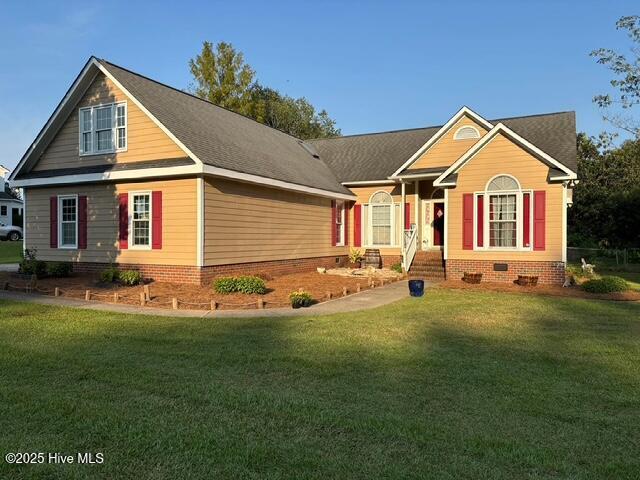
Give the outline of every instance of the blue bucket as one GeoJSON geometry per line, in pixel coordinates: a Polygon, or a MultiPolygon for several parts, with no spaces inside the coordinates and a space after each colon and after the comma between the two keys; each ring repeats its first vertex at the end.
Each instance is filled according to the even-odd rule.
{"type": "Polygon", "coordinates": [[[424,292],[424,280],[409,280],[409,284],[408,282],[409,287],[410,295],[414,297],[419,297],[423,296],[424,292]]]}

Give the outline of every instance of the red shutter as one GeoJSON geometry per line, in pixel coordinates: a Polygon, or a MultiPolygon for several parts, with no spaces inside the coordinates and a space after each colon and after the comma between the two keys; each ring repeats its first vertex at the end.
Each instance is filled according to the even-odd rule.
{"type": "Polygon", "coordinates": [[[530,193],[524,193],[523,196],[523,248],[529,248],[531,240],[530,235],[530,193]]]}
{"type": "Polygon", "coordinates": [[[405,229],[409,229],[411,224],[411,207],[410,203],[405,203],[405,229]]]}
{"type": "Polygon", "coordinates": [[[335,246],[337,242],[336,229],[336,201],[332,199],[331,204],[331,246],[335,246]]]}
{"type": "Polygon", "coordinates": [[[127,249],[128,247],[128,193],[119,194],[119,249],[127,249]]]}
{"type": "Polygon", "coordinates": [[[58,201],[57,196],[52,196],[54,197],[50,197],[50,248],[58,248],[58,201]]]}
{"type": "Polygon", "coordinates": [[[78,249],[87,249],[87,196],[82,195],[78,197],[78,249]]]}
{"type": "Polygon", "coordinates": [[[534,250],[545,250],[545,229],[546,207],[546,191],[534,191],[534,250]]]}
{"type": "Polygon", "coordinates": [[[349,222],[350,206],[350,202],[345,202],[344,205],[344,243],[345,245],[349,245],[349,222]]]}
{"type": "Polygon", "coordinates": [[[152,249],[162,249],[162,220],[163,216],[162,193],[161,191],[152,191],[152,198],[152,249]]]}
{"type": "Polygon", "coordinates": [[[468,250],[472,250],[473,248],[473,194],[463,194],[463,249],[468,250]]]}
{"type": "Polygon", "coordinates": [[[357,203],[354,207],[354,247],[361,247],[361,205],[357,203]]]}
{"type": "Polygon", "coordinates": [[[484,233],[484,199],[483,195],[477,195],[477,228],[476,226],[477,246],[479,247],[483,247],[484,233]]]}

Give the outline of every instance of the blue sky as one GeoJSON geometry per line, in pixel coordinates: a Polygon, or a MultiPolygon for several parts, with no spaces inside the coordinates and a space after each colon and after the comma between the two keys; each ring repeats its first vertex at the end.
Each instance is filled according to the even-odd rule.
{"type": "Polygon", "coordinates": [[[624,33],[614,30],[618,17],[640,12],[635,1],[561,1],[335,2],[322,1],[306,2],[130,2],[63,2],[13,2],[4,4],[0,24],[0,163],[12,168],[27,148],[89,56],[93,54],[181,89],[190,83],[187,61],[199,51],[203,40],[232,42],[243,53],[263,83],[290,95],[307,97],[315,106],[327,109],[345,135],[442,124],[464,104],[487,118],[492,118],[569,110],[577,111],[578,129],[593,135],[611,127],[604,124],[591,98],[607,89],[611,75],[587,54],[601,45],[627,51],[630,43],[624,33]]]}

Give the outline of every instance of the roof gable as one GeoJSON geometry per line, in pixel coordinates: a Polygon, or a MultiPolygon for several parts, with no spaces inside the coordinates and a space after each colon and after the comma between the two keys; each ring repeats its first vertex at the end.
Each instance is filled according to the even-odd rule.
{"type": "Polygon", "coordinates": [[[417,169],[432,168],[438,166],[449,166],[454,162],[483,136],[489,131],[490,127],[486,128],[467,115],[463,115],[453,124],[434,142],[427,148],[409,165],[394,175],[412,174],[417,169]],[[477,138],[457,139],[456,135],[461,129],[470,128],[472,132],[477,132],[477,138]]]}
{"type": "Polygon", "coordinates": [[[303,147],[301,140],[181,91],[162,84],[105,61],[92,57],[78,76],[13,173],[12,178],[31,167],[53,138],[80,98],[99,72],[104,73],[127,97],[162,129],[197,165],[213,167],[217,175],[224,177],[228,171],[242,174],[249,181],[281,186],[289,184],[307,187],[315,193],[328,192],[351,196],[350,191],[341,185],[327,165],[303,147]]]}
{"type": "MultiPolygon", "coordinates": [[[[423,147],[443,127],[435,126],[423,128],[349,136],[309,141],[316,147],[321,157],[332,169],[340,181],[346,184],[367,181],[386,180],[395,172],[399,170],[406,161],[423,147]]],[[[493,124],[502,123],[574,172],[577,168],[576,133],[575,112],[559,112],[554,113],[489,120],[493,124]]]]}
{"type": "Polygon", "coordinates": [[[499,135],[503,136],[512,142],[530,153],[536,158],[551,168],[560,170],[564,175],[558,179],[574,179],[578,176],[573,171],[550,156],[506,126],[499,122],[495,127],[488,132],[481,140],[474,145],[452,165],[434,180],[434,186],[453,186],[456,182],[455,175],[484,148],[495,138],[499,135]]]}
{"type": "MultiPolygon", "coordinates": [[[[493,125],[482,117],[464,105],[459,111],[430,138],[425,143],[421,148],[417,151],[390,176],[395,178],[402,170],[407,169],[419,161],[428,150],[434,146],[455,126],[459,124],[462,119],[467,118],[473,121],[473,123],[481,127],[486,131],[491,129],[493,125]]],[[[422,165],[416,168],[426,167],[426,165],[422,165]]]]}

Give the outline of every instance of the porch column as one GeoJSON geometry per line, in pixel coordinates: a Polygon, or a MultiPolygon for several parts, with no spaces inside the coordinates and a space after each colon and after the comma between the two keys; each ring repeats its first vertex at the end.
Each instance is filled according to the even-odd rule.
{"type": "Polygon", "coordinates": [[[402,222],[401,245],[401,252],[404,256],[405,250],[405,242],[404,242],[406,226],[406,217],[404,213],[405,212],[406,194],[406,189],[405,182],[401,180],[401,194],[402,202],[400,211],[401,213],[402,222]]]}
{"type": "Polygon", "coordinates": [[[414,180],[414,201],[415,205],[414,207],[415,213],[416,235],[416,240],[419,250],[422,250],[421,243],[421,237],[422,233],[420,227],[420,222],[421,214],[420,210],[419,193],[418,188],[419,190],[419,180],[414,180]]]}

